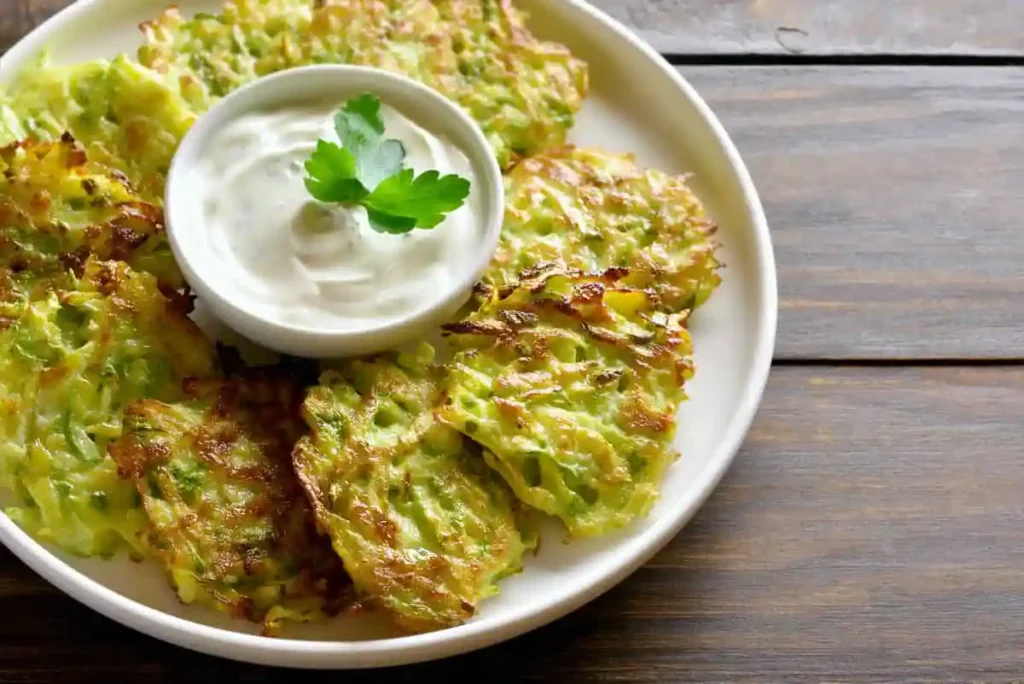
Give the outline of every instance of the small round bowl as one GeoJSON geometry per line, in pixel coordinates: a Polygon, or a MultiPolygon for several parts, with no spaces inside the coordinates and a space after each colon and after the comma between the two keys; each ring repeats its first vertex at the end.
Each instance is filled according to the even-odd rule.
{"type": "Polygon", "coordinates": [[[303,357],[326,358],[369,354],[400,346],[451,319],[465,302],[487,266],[498,243],[504,215],[504,195],[501,171],[490,145],[476,122],[458,105],[431,88],[409,78],[380,69],[345,65],[318,65],[287,70],[260,79],[226,96],[197,120],[183,140],[169,169],[165,201],[166,222],[170,244],[188,284],[216,317],[247,338],[276,352],[303,357]],[[480,189],[480,221],[484,222],[479,249],[470,262],[457,265],[461,270],[454,287],[410,315],[355,329],[336,329],[308,327],[271,320],[231,297],[230,290],[217,284],[225,275],[222,261],[207,246],[199,188],[203,177],[196,171],[213,135],[228,122],[245,114],[327,99],[341,102],[368,90],[377,93],[382,101],[462,150],[472,166],[480,189]]]}

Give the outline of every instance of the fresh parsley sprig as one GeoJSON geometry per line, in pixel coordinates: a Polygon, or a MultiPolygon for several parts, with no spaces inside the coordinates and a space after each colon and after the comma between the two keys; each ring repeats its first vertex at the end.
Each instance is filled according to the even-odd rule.
{"type": "Polygon", "coordinates": [[[468,180],[454,174],[443,176],[436,170],[426,171],[416,176],[412,169],[403,168],[407,150],[399,140],[384,138],[385,127],[380,112],[380,99],[372,93],[365,93],[346,102],[335,116],[335,128],[342,145],[321,139],[305,165],[306,172],[305,185],[309,193],[320,202],[363,206],[366,210],[371,227],[378,232],[396,234],[407,233],[415,228],[430,229],[440,224],[448,213],[462,206],[469,194],[471,185],[468,180]]]}

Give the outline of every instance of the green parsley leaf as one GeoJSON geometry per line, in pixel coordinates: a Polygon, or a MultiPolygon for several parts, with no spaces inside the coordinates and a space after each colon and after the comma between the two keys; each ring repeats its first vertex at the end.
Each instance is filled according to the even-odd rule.
{"type": "Polygon", "coordinates": [[[308,175],[305,179],[305,186],[312,196],[321,202],[330,203],[342,203],[357,202],[367,195],[368,191],[356,177],[356,159],[350,151],[328,141],[319,140],[314,152],[304,165],[308,175]]]}
{"type": "Polygon", "coordinates": [[[399,172],[402,168],[407,151],[399,140],[386,140],[371,151],[367,151],[357,159],[359,177],[367,188],[374,189],[378,187],[381,182],[399,172]]]}
{"type": "Polygon", "coordinates": [[[380,114],[380,100],[371,93],[365,93],[348,101],[335,115],[335,128],[342,146],[323,140],[318,141],[317,148],[305,164],[307,175],[305,185],[312,196],[321,202],[364,206],[367,211],[371,227],[378,232],[403,235],[415,228],[431,229],[443,222],[446,214],[462,206],[470,191],[470,181],[455,175],[441,176],[437,170],[426,171],[417,177],[412,169],[403,168],[407,151],[399,140],[384,138],[385,124],[380,114]]]}
{"type": "Polygon", "coordinates": [[[414,178],[413,169],[406,169],[385,180],[368,196],[361,202],[371,213],[371,225],[381,232],[394,232],[395,227],[408,225],[411,221],[416,228],[434,228],[443,221],[446,213],[453,211],[462,206],[470,191],[469,181],[456,175],[441,176],[437,170],[427,171],[414,178]],[[375,215],[380,220],[373,220],[375,215]]]}
{"type": "Polygon", "coordinates": [[[415,228],[417,222],[415,218],[397,216],[378,211],[370,207],[367,207],[367,213],[370,225],[373,229],[380,233],[399,234],[403,234],[408,232],[415,228]]]}
{"type": "Polygon", "coordinates": [[[386,140],[382,139],[385,128],[384,122],[380,114],[380,100],[371,93],[365,93],[348,101],[335,117],[335,128],[341,142],[353,154],[356,161],[357,176],[367,189],[372,190],[382,181],[400,171],[406,155],[406,150],[400,141],[391,139],[386,140]]]}
{"type": "Polygon", "coordinates": [[[345,146],[352,149],[358,145],[358,141],[377,141],[383,135],[385,128],[383,120],[380,114],[380,100],[371,93],[364,93],[359,96],[348,101],[335,117],[335,126],[340,139],[345,146]]]}

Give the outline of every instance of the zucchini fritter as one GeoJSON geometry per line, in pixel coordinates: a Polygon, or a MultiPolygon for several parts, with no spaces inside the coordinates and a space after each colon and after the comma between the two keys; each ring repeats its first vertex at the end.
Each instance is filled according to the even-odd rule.
{"type": "Polygon", "coordinates": [[[686,185],[686,177],[674,177],[656,170],[641,170],[631,155],[612,154],[601,150],[568,146],[521,161],[506,178],[506,217],[499,245],[481,284],[497,290],[514,287],[522,271],[546,262],[559,262],[568,267],[596,273],[613,267],[630,269],[622,284],[643,289],[653,288],[666,308],[674,312],[695,309],[704,303],[720,283],[716,254],[715,227],[698,199],[686,185]]]}
{"type": "Polygon", "coordinates": [[[561,45],[537,40],[525,27],[525,17],[507,0],[229,0],[219,15],[201,14],[188,21],[174,8],[142,26],[147,40],[139,52],[140,62],[177,80],[182,95],[200,112],[208,108],[214,100],[258,77],[292,67],[324,63],[351,63],[387,69],[416,78],[463,105],[478,120],[504,168],[521,157],[564,142],[589,88],[587,66],[561,45]]]}
{"type": "Polygon", "coordinates": [[[118,478],[116,465],[107,453],[107,446],[121,435],[123,409],[131,402],[147,396],[170,402],[182,397],[181,383],[185,377],[207,377],[215,372],[213,346],[182,311],[180,301],[166,299],[151,274],[133,272],[124,262],[89,260],[85,263],[81,280],[68,271],[61,286],[32,299],[24,297],[3,302],[3,331],[0,335],[0,483],[14,491],[20,503],[6,511],[13,520],[37,538],[55,543],[70,554],[107,556],[127,546],[141,555],[145,548],[138,534],[146,518],[134,487],[118,478]]]}
{"type": "Polygon", "coordinates": [[[385,355],[372,360],[349,361],[323,375],[320,385],[310,391],[303,410],[313,435],[300,440],[293,453],[295,466],[313,506],[321,528],[329,533],[357,589],[372,604],[384,606],[406,630],[424,631],[454,626],[473,616],[479,601],[497,592],[496,581],[521,569],[523,553],[534,544],[532,537],[524,540],[513,495],[456,431],[439,422],[434,415],[439,393],[432,348],[423,343],[413,355],[385,355]]]}
{"type": "Polygon", "coordinates": [[[0,137],[0,144],[6,145],[29,136],[42,140],[57,140],[68,132],[85,145],[90,162],[123,171],[143,200],[162,206],[166,176],[173,156],[181,140],[196,118],[195,114],[162,76],[120,55],[112,61],[98,60],[70,66],[56,66],[43,54],[36,63],[24,69],[13,84],[0,93],[0,133],[7,131],[9,138],[0,137]]]}
{"type": "Polygon", "coordinates": [[[482,126],[503,167],[508,167],[519,159],[564,144],[589,91],[589,74],[587,65],[561,44],[538,40],[526,27],[526,14],[514,6],[513,0],[436,0],[437,5],[446,24],[445,33],[450,36],[462,78],[458,93],[452,95],[482,126]]]}
{"type": "Polygon", "coordinates": [[[585,537],[613,531],[650,512],[666,469],[679,456],[672,448],[677,408],[685,398],[683,383],[692,376],[691,343],[680,316],[659,313],[653,294],[623,286],[623,272],[610,271],[597,277],[558,270],[530,273],[526,283],[503,298],[493,300],[466,320],[446,326],[446,332],[458,351],[450,367],[443,419],[482,445],[487,462],[504,477],[520,500],[563,520],[572,536],[585,537]]]}
{"type": "Polygon", "coordinates": [[[88,162],[84,148],[67,133],[60,140],[53,142],[18,142],[0,150],[0,268],[4,277],[3,292],[8,298],[15,293],[28,296],[45,291],[54,278],[59,279],[70,269],[80,278],[85,261],[90,254],[101,260],[126,261],[133,269],[154,274],[166,291],[178,290],[185,285],[166,237],[162,210],[137,198],[126,178],[118,172],[94,173],[88,162]]]}
{"type": "Polygon", "coordinates": [[[430,0],[353,0],[327,3],[310,0],[226,0],[220,15],[201,13],[187,21],[174,6],[142,27],[147,42],[138,50],[139,61],[152,69],[174,76],[183,96],[198,110],[204,110],[235,89],[262,76],[293,67],[321,63],[356,63],[397,71],[443,89],[458,67],[449,41],[436,33],[442,24],[439,13],[430,0]]]}
{"type": "Polygon", "coordinates": [[[172,404],[147,399],[131,404],[125,412],[125,435],[110,449],[122,476],[134,481],[151,521],[147,527],[149,546],[162,562],[181,601],[216,607],[240,618],[263,623],[265,634],[274,634],[284,620],[315,620],[338,613],[351,596],[351,585],[328,539],[318,535],[309,505],[291,466],[291,448],[305,428],[299,412],[302,396],[298,385],[268,374],[262,377],[186,382],[189,401],[172,404]]]}

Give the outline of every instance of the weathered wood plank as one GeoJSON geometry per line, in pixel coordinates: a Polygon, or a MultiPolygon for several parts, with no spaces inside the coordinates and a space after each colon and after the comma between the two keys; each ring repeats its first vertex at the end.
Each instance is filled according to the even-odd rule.
{"type": "Polygon", "coordinates": [[[0,53],[4,52],[21,38],[25,34],[37,25],[61,9],[71,4],[72,0],[0,0],[0,53]]]}
{"type": "MultiPolygon", "coordinates": [[[[505,674],[505,681],[637,682],[924,681],[1009,681],[1024,676],[1019,650],[1024,634],[1024,547],[1020,543],[1024,462],[1019,456],[1019,414],[1024,402],[1024,369],[828,369],[776,368],[751,437],[722,484],[688,528],[643,569],[598,601],[542,630],[509,643],[450,661],[359,676],[358,682],[417,682],[432,674],[450,681],[475,681],[505,674]]],[[[0,621],[0,677],[6,681],[118,681],[134,677],[171,682],[209,674],[219,681],[262,681],[277,673],[196,656],[123,629],[57,593],[5,552],[0,553],[0,612],[18,618],[0,621]]]]}
{"type": "Polygon", "coordinates": [[[1010,68],[697,67],[681,69],[723,120],[752,171],[770,220],[780,275],[779,358],[1024,357],[1024,156],[1019,152],[1024,135],[1024,71],[1010,68]]]}
{"type": "Polygon", "coordinates": [[[1024,0],[832,0],[589,0],[630,27],[661,52],[687,54],[887,54],[1024,55],[1024,0]]]}

